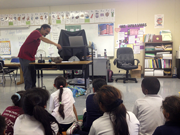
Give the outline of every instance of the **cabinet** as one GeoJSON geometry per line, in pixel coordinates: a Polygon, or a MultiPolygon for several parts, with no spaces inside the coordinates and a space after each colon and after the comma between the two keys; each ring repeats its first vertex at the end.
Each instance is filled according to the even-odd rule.
{"type": "Polygon", "coordinates": [[[173,42],[147,42],[145,43],[144,60],[144,77],[148,77],[167,78],[172,78],[172,70],[173,52],[173,42]]]}

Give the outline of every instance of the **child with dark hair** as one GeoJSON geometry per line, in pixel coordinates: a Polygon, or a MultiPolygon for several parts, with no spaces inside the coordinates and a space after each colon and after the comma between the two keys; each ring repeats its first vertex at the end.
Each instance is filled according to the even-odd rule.
{"type": "Polygon", "coordinates": [[[138,135],[139,129],[139,122],[135,116],[132,112],[127,112],[125,107],[123,103],[122,96],[119,90],[114,87],[106,85],[104,85],[98,90],[96,95],[95,98],[96,98],[101,109],[104,113],[103,116],[102,116],[94,121],[92,125],[90,130],[89,135],[101,135],[99,134],[108,135],[138,135]]]}
{"type": "Polygon", "coordinates": [[[6,121],[6,125],[7,125],[5,133],[8,135],[13,135],[13,130],[14,124],[18,116],[21,116],[19,115],[23,114],[22,105],[22,98],[25,91],[18,91],[18,92],[12,95],[11,98],[12,101],[14,105],[12,106],[7,107],[3,113],[2,112],[2,116],[4,116],[6,121]]]}
{"type": "Polygon", "coordinates": [[[152,134],[156,128],[157,127],[164,124],[164,119],[163,114],[161,110],[161,106],[163,99],[158,93],[160,88],[160,83],[158,79],[153,77],[148,77],[150,78],[144,78],[141,85],[142,89],[142,91],[145,96],[144,98],[137,99],[134,106],[133,112],[136,116],[138,119],[140,123],[140,135],[152,135],[152,134]]]}
{"type": "Polygon", "coordinates": [[[93,88],[93,94],[89,95],[86,100],[86,112],[84,113],[82,130],[85,131],[89,132],[90,129],[93,122],[93,121],[102,116],[104,112],[101,111],[97,102],[94,101],[94,96],[97,91],[104,85],[107,85],[107,82],[103,79],[99,79],[101,78],[93,80],[92,86],[93,88]]]}
{"type": "Polygon", "coordinates": [[[61,129],[60,126],[54,117],[45,110],[47,103],[47,102],[49,98],[49,94],[47,90],[39,88],[34,88],[25,92],[23,99],[23,108],[24,114],[21,115],[16,119],[14,127],[14,135],[56,135],[59,133],[57,132],[61,133],[61,129]]]}
{"type": "Polygon", "coordinates": [[[5,135],[5,131],[6,125],[5,116],[4,118],[1,114],[0,116],[0,135],[5,135]]]}
{"type": "Polygon", "coordinates": [[[162,103],[162,107],[164,116],[166,120],[165,125],[157,127],[154,133],[152,134],[155,135],[180,135],[180,98],[176,96],[168,96],[170,97],[166,97],[164,101],[162,103]]]}
{"type": "Polygon", "coordinates": [[[50,113],[54,116],[61,126],[63,131],[66,131],[73,123],[76,125],[74,126],[77,126],[77,123],[75,123],[73,122],[77,121],[78,119],[76,109],[74,105],[75,101],[73,97],[73,95],[72,91],[68,88],[65,87],[67,86],[66,79],[64,77],[58,76],[54,81],[54,88],[55,86],[58,90],[51,94],[50,99],[49,107],[49,111],[53,113],[50,113]]]}

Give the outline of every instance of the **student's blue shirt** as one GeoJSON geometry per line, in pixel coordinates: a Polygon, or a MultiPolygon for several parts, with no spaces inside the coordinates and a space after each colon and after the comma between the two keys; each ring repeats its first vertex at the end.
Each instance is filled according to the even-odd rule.
{"type": "Polygon", "coordinates": [[[98,103],[93,99],[95,98],[93,98],[95,94],[92,94],[88,96],[86,100],[86,109],[87,113],[86,111],[85,116],[86,117],[84,123],[83,123],[85,131],[88,131],[89,132],[91,126],[93,122],[93,121],[97,119],[103,115],[103,113],[100,109],[98,103]]]}
{"type": "Polygon", "coordinates": [[[154,133],[152,134],[155,135],[180,135],[180,123],[177,123],[169,121],[165,123],[165,125],[157,127],[154,133]]]}

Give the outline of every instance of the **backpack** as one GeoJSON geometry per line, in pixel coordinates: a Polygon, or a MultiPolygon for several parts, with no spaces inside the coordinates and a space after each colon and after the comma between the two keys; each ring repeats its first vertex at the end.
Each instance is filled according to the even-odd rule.
{"type": "Polygon", "coordinates": [[[113,71],[109,69],[108,69],[107,73],[108,71],[108,82],[113,82],[112,75],[113,77],[113,71]]]}

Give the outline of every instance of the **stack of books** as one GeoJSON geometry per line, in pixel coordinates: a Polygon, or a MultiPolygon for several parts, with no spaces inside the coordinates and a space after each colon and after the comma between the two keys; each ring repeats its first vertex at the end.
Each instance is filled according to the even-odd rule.
{"type": "Polygon", "coordinates": [[[151,53],[145,53],[145,57],[150,57],[154,58],[155,56],[155,54],[151,53]]]}
{"type": "Polygon", "coordinates": [[[154,76],[164,76],[164,70],[154,70],[154,76]]]}
{"type": "Polygon", "coordinates": [[[167,50],[172,51],[172,45],[165,45],[163,46],[164,50],[167,50]]]}
{"type": "Polygon", "coordinates": [[[145,51],[154,51],[155,49],[155,47],[153,46],[146,46],[145,49],[145,51]]]}
{"type": "Polygon", "coordinates": [[[170,30],[162,30],[161,32],[160,30],[160,35],[162,35],[162,41],[172,41],[172,37],[171,32],[170,30]]]}
{"type": "Polygon", "coordinates": [[[153,40],[153,36],[156,34],[146,34],[144,37],[144,42],[152,42],[153,40]]]}
{"type": "Polygon", "coordinates": [[[156,45],[155,50],[164,50],[163,46],[157,46],[156,45]]]}
{"type": "Polygon", "coordinates": [[[148,76],[154,76],[154,69],[145,69],[145,74],[143,75],[148,76]]]}
{"type": "Polygon", "coordinates": [[[172,59],[172,54],[162,54],[162,58],[165,59],[172,59]]]}

